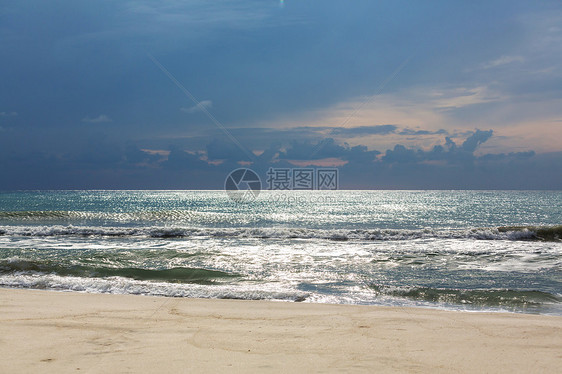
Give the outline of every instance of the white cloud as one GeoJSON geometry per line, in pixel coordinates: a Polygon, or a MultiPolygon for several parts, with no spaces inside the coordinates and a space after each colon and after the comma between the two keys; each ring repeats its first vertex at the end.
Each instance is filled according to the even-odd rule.
{"type": "Polygon", "coordinates": [[[273,18],[275,7],[270,4],[262,2],[243,2],[235,0],[230,0],[218,2],[214,2],[205,0],[194,0],[187,2],[182,0],[164,1],[160,2],[156,1],[142,1],[137,0],[126,3],[124,8],[128,14],[147,17],[153,26],[159,24],[170,26],[179,26],[183,27],[190,26],[212,25],[221,26],[228,25],[229,27],[244,28],[248,28],[266,22],[273,22],[273,18]]]}
{"type": "MultiPolygon", "coordinates": [[[[276,125],[275,127],[283,126],[290,127],[306,125],[311,126],[341,126],[345,123],[348,127],[369,126],[380,124],[395,124],[401,127],[416,128],[420,126],[428,130],[437,130],[450,128],[452,121],[450,117],[456,110],[478,104],[499,103],[509,100],[508,96],[484,85],[473,87],[418,87],[392,94],[383,94],[372,96],[366,96],[339,103],[330,107],[309,112],[288,123],[276,125]]],[[[467,126],[472,129],[473,124],[467,126]]]]}
{"type": "Polygon", "coordinates": [[[368,97],[359,97],[321,109],[313,110],[283,120],[277,119],[264,126],[275,128],[287,128],[303,126],[319,127],[326,126],[341,126],[345,123],[348,128],[386,124],[395,124],[398,128],[397,132],[384,135],[364,135],[344,140],[351,145],[365,145],[378,150],[390,149],[396,144],[402,144],[406,146],[427,148],[442,143],[444,135],[438,131],[444,128],[454,140],[466,137],[463,133],[478,128],[493,129],[496,135],[486,143],[487,150],[493,153],[520,150],[533,150],[539,153],[561,151],[559,140],[562,136],[562,127],[560,123],[562,102],[559,98],[538,101],[530,100],[496,89],[493,81],[491,85],[466,86],[420,87],[412,88],[395,93],[368,97]],[[400,134],[400,129],[414,129],[418,128],[434,133],[421,136],[416,135],[406,136],[400,134]]]}
{"type": "Polygon", "coordinates": [[[525,61],[525,59],[521,56],[508,56],[504,55],[496,59],[483,64],[480,66],[484,69],[488,69],[493,68],[504,65],[509,64],[516,62],[520,62],[521,63],[525,61]]]}
{"type": "Polygon", "coordinates": [[[18,115],[18,113],[16,112],[0,112],[0,117],[13,117],[18,115]]]}
{"type": "Polygon", "coordinates": [[[199,102],[199,104],[188,108],[180,108],[181,111],[188,113],[194,113],[202,111],[203,108],[208,109],[212,107],[212,101],[208,100],[204,100],[199,102]]]}
{"type": "Polygon", "coordinates": [[[108,116],[104,114],[100,114],[99,116],[93,118],[88,116],[82,119],[82,122],[91,123],[103,123],[112,122],[112,119],[108,117],[108,116]]]}
{"type": "Polygon", "coordinates": [[[89,43],[100,41],[117,40],[121,42],[125,39],[135,40],[140,37],[142,45],[151,50],[160,50],[164,48],[171,48],[176,49],[178,42],[186,43],[197,42],[209,37],[214,38],[217,30],[244,30],[267,26],[300,23],[304,21],[294,15],[281,17],[276,17],[278,9],[275,5],[264,1],[250,1],[227,0],[219,1],[197,0],[165,0],[160,1],[148,0],[123,1],[116,13],[116,22],[112,22],[109,26],[100,31],[87,32],[65,37],[56,43],[58,49],[75,51],[76,47],[89,43]]]}
{"type": "Polygon", "coordinates": [[[493,92],[489,87],[483,86],[479,86],[477,87],[461,87],[450,89],[433,90],[431,93],[431,99],[427,101],[432,104],[437,110],[449,110],[463,108],[471,105],[487,103],[505,100],[506,97],[496,92],[493,92]]]}

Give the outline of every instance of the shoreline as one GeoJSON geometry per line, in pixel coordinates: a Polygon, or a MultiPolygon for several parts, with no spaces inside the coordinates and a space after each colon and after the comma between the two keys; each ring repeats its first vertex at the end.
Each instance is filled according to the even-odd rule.
{"type": "Polygon", "coordinates": [[[4,286],[0,285],[0,290],[10,290],[33,291],[72,294],[103,295],[118,296],[143,297],[161,299],[176,299],[199,300],[203,301],[208,300],[226,300],[224,301],[232,300],[237,301],[283,303],[319,305],[330,305],[353,306],[406,310],[413,309],[414,311],[419,309],[424,310],[449,312],[454,313],[473,313],[496,314],[509,314],[543,316],[562,317],[562,313],[527,312],[522,310],[506,310],[490,306],[484,307],[478,307],[462,309],[428,304],[410,305],[376,304],[353,304],[309,301],[303,300],[275,299],[250,299],[222,297],[202,297],[180,296],[157,295],[143,294],[130,294],[82,291],[77,291],[68,289],[34,288],[24,287],[4,286]]]}
{"type": "Polygon", "coordinates": [[[419,308],[237,300],[175,298],[132,295],[120,295],[0,288],[0,372],[132,372],[210,372],[348,371],[357,372],[381,371],[386,372],[556,372],[562,364],[562,316],[494,312],[469,312],[419,308]]]}

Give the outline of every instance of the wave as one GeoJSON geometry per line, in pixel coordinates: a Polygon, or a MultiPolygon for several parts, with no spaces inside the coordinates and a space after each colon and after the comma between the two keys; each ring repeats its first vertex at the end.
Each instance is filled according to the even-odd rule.
{"type": "Polygon", "coordinates": [[[0,235],[9,236],[27,236],[34,237],[57,236],[90,236],[127,237],[131,236],[161,238],[210,237],[276,239],[322,239],[338,241],[361,240],[381,241],[390,240],[406,240],[430,238],[451,239],[501,240],[553,241],[558,242],[562,241],[562,225],[556,226],[527,226],[465,229],[425,229],[417,230],[395,229],[355,229],[351,230],[339,229],[330,230],[322,229],[294,228],[193,228],[171,227],[114,227],[59,225],[51,226],[0,226],[0,235]]]}
{"type": "Polygon", "coordinates": [[[0,214],[0,219],[33,219],[56,218],[68,218],[77,217],[75,216],[81,212],[63,211],[2,211],[0,214]]]}
{"type": "Polygon", "coordinates": [[[548,303],[558,303],[562,302],[562,297],[550,293],[533,290],[489,289],[461,289],[418,287],[398,287],[390,286],[370,285],[370,288],[379,294],[383,295],[435,303],[443,303],[479,306],[517,308],[536,307],[548,303]]]}
{"type": "Polygon", "coordinates": [[[562,241],[562,225],[557,226],[513,226],[499,227],[497,232],[506,233],[525,233],[529,232],[533,234],[535,239],[546,241],[562,241]]]}
{"type": "Polygon", "coordinates": [[[192,283],[179,283],[156,281],[145,281],[128,278],[107,278],[63,276],[53,273],[48,274],[32,272],[16,272],[4,274],[0,273],[0,287],[35,289],[97,293],[177,297],[226,299],[263,300],[275,300],[301,302],[307,300],[310,294],[296,290],[281,290],[274,284],[247,284],[217,283],[212,285],[192,283]]]}
{"type": "Polygon", "coordinates": [[[195,217],[197,213],[189,210],[174,210],[152,211],[130,212],[99,212],[77,211],[64,211],[0,211],[0,220],[21,221],[41,221],[64,220],[104,220],[120,222],[141,221],[178,220],[189,220],[195,217]]]}
{"type": "Polygon", "coordinates": [[[240,275],[228,273],[220,271],[197,268],[178,267],[166,269],[124,268],[118,268],[94,266],[76,265],[66,265],[55,263],[49,261],[16,259],[9,259],[0,262],[0,274],[21,273],[31,273],[54,274],[61,276],[66,276],[96,278],[121,277],[142,281],[162,281],[172,283],[193,283],[210,285],[222,280],[241,277],[240,275]]]}

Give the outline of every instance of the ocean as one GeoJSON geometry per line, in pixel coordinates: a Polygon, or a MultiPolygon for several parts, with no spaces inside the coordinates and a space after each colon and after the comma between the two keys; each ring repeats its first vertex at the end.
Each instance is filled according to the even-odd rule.
{"type": "Polygon", "coordinates": [[[255,201],[244,203],[234,201],[223,191],[97,191],[26,191],[0,192],[0,287],[39,289],[74,292],[150,295],[173,297],[217,298],[420,307],[473,311],[500,311],[562,315],[562,191],[262,191],[255,201]]]}

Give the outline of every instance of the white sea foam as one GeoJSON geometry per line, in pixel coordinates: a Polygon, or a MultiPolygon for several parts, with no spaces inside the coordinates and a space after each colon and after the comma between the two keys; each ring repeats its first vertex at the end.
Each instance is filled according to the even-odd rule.
{"type": "MultiPolygon", "coordinates": [[[[339,199],[322,202],[279,203],[271,199],[256,200],[254,204],[238,205],[228,200],[223,192],[170,191],[69,191],[65,192],[17,192],[0,195],[0,284],[0,286],[72,291],[154,295],[164,296],[257,299],[315,302],[441,307],[470,310],[480,306],[487,311],[503,309],[561,314],[562,302],[558,302],[562,246],[562,216],[559,208],[562,197],[559,192],[393,191],[326,191],[339,199]]],[[[294,192],[304,198],[310,194],[294,192]]]]}
{"type": "Polygon", "coordinates": [[[64,276],[53,274],[29,274],[18,273],[14,274],[0,274],[0,287],[44,289],[96,293],[125,294],[176,297],[232,299],[301,301],[306,299],[308,293],[280,286],[274,283],[246,285],[240,284],[216,285],[212,287],[196,284],[182,284],[162,282],[149,282],[120,277],[102,278],[95,278],[64,276]]]}
{"type": "Polygon", "coordinates": [[[250,228],[246,227],[234,228],[196,228],[174,227],[123,227],[59,225],[45,226],[19,226],[0,226],[0,235],[11,236],[35,236],[40,237],[61,236],[140,236],[157,238],[206,236],[211,237],[263,238],[282,239],[322,239],[339,241],[354,240],[406,240],[427,238],[493,240],[529,240],[538,238],[536,232],[533,228],[518,228],[511,230],[496,228],[448,229],[433,229],[429,228],[418,230],[394,229],[374,229],[370,230],[360,229],[331,229],[285,228],[250,228]]]}

